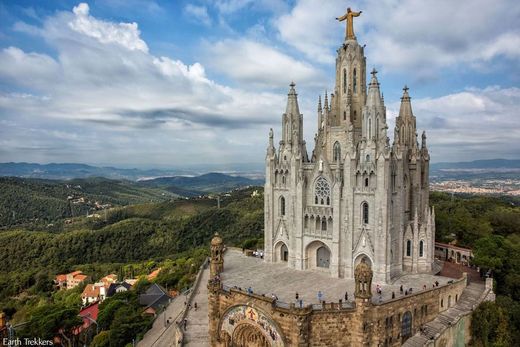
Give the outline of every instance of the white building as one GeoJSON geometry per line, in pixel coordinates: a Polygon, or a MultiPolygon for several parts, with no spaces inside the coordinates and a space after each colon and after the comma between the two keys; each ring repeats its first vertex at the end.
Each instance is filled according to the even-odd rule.
{"type": "Polygon", "coordinates": [[[423,131],[421,144],[418,143],[415,117],[412,110],[408,88],[404,88],[399,115],[396,120],[393,144],[390,145],[387,130],[386,110],[375,70],[371,72],[370,84],[366,85],[366,60],[363,49],[355,38],[346,39],[337,51],[336,66],[336,81],[333,95],[325,95],[323,107],[320,98],[318,102],[318,130],[314,139],[314,150],[309,155],[303,136],[303,116],[299,111],[295,84],[291,83],[285,112],[282,116],[282,136],[277,150],[274,145],[273,132],[270,130],[266,161],[265,207],[265,260],[275,262],[286,261],[290,267],[303,270],[318,269],[330,272],[331,276],[353,278],[355,266],[365,257],[374,271],[374,282],[386,282],[405,273],[431,272],[434,256],[434,212],[429,206],[429,155],[426,144],[426,136],[423,131]]]}

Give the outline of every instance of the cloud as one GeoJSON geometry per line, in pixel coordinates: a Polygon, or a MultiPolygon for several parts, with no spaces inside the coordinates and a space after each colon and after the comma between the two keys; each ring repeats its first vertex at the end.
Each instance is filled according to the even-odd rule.
{"type": "Polygon", "coordinates": [[[87,5],[81,3],[70,12],[59,12],[45,19],[41,27],[28,31],[42,38],[56,55],[25,51],[17,47],[4,48],[0,53],[0,81],[8,85],[10,92],[0,92],[0,118],[6,123],[0,130],[1,143],[4,149],[0,160],[19,160],[23,148],[23,159],[36,161],[65,160],[94,162],[130,161],[151,165],[167,157],[174,163],[204,161],[212,162],[237,161],[244,153],[244,147],[232,147],[228,144],[244,136],[261,145],[256,148],[258,158],[263,157],[265,135],[284,105],[284,96],[265,92],[253,93],[219,84],[207,77],[204,66],[197,62],[187,64],[178,59],[151,54],[135,23],[115,23],[93,17],[87,5]],[[33,147],[47,148],[48,152],[38,151],[31,154],[25,149],[33,147]],[[43,129],[48,132],[27,132],[28,127],[43,129]],[[57,136],[64,134],[78,134],[72,137],[57,136]],[[178,148],[178,141],[183,141],[184,146],[178,148]],[[222,151],[220,156],[215,154],[218,148],[222,151]]]}
{"type": "Polygon", "coordinates": [[[212,44],[206,43],[208,63],[213,68],[240,82],[258,86],[268,86],[277,87],[286,86],[291,80],[308,85],[315,85],[322,79],[322,73],[313,66],[307,63],[297,60],[266,44],[253,41],[249,39],[225,39],[212,44]]]}
{"type": "MultiPolygon", "coordinates": [[[[433,162],[466,160],[501,157],[517,158],[520,147],[520,119],[518,115],[518,108],[520,104],[520,88],[513,88],[488,87],[483,89],[473,88],[435,98],[412,99],[413,114],[417,117],[418,134],[426,128],[431,156],[433,162]]],[[[399,108],[399,103],[394,103],[387,106],[392,130],[399,108]]]]}
{"type": "Polygon", "coordinates": [[[95,18],[89,15],[89,7],[87,3],[82,3],[72,9],[75,15],[73,20],[68,23],[69,27],[78,32],[97,39],[102,43],[115,43],[132,50],[140,50],[144,52],[148,52],[148,48],[145,42],[140,39],[140,32],[137,23],[121,23],[115,24],[110,22],[98,20],[95,18]]]}
{"type": "MultiPolygon", "coordinates": [[[[433,76],[443,68],[467,64],[474,67],[490,63],[494,58],[503,57],[519,62],[520,54],[520,32],[517,22],[520,15],[520,2],[511,0],[500,0],[493,2],[492,7],[487,0],[465,0],[459,1],[439,0],[416,1],[412,0],[366,0],[357,4],[354,10],[363,10],[363,14],[355,20],[355,31],[359,42],[368,44],[366,51],[370,62],[386,70],[398,71],[402,70],[411,71],[420,78],[433,76]]],[[[290,12],[282,15],[274,20],[274,26],[278,30],[280,39],[285,43],[297,49],[315,62],[330,63],[334,61],[334,50],[344,37],[344,22],[340,25],[333,19],[346,11],[344,1],[336,0],[321,2],[310,0],[298,0],[290,12]]]]}
{"type": "Polygon", "coordinates": [[[186,17],[190,18],[191,21],[201,23],[206,26],[210,26],[212,22],[212,21],[208,13],[207,7],[203,6],[198,6],[191,4],[187,4],[184,8],[183,12],[186,17]]]}
{"type": "Polygon", "coordinates": [[[330,48],[340,42],[339,35],[335,34],[340,32],[340,27],[333,19],[340,15],[346,9],[343,1],[335,0],[327,1],[299,0],[289,13],[282,15],[274,20],[274,26],[278,30],[280,39],[287,44],[295,48],[305,54],[308,58],[321,63],[330,63],[334,61],[334,57],[330,48]]]}

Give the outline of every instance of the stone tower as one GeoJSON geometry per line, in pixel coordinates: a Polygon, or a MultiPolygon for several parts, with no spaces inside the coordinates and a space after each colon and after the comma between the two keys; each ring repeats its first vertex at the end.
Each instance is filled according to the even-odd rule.
{"type": "Polygon", "coordinates": [[[345,39],[337,51],[335,92],[318,99],[317,115],[318,125],[312,153],[308,155],[303,135],[303,116],[299,110],[297,94],[294,82],[290,84],[285,112],[282,116],[282,133],[278,148],[275,148],[273,130],[270,131],[266,159],[265,208],[265,260],[273,262],[287,262],[288,266],[299,270],[314,269],[328,272],[335,277],[353,278],[356,265],[364,259],[372,270],[376,282],[386,282],[405,273],[431,272],[434,256],[434,216],[429,207],[429,189],[428,184],[429,156],[424,132],[420,147],[417,140],[416,119],[411,108],[411,99],[405,86],[394,134],[394,143],[390,145],[387,130],[386,110],[375,68],[371,73],[370,82],[366,83],[366,60],[363,48],[354,37],[345,39]]]}
{"type": "Polygon", "coordinates": [[[224,264],[223,255],[223,242],[221,238],[217,232],[211,240],[210,253],[210,277],[213,278],[219,275],[223,270],[223,262],[224,264]]]}

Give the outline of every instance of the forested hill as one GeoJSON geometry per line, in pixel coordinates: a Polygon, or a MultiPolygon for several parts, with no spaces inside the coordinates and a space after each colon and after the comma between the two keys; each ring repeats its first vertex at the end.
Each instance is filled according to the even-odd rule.
{"type": "Polygon", "coordinates": [[[53,230],[60,227],[48,224],[62,223],[64,219],[68,219],[89,214],[95,214],[110,207],[151,202],[157,202],[164,201],[179,197],[193,197],[213,193],[220,193],[247,186],[264,184],[262,180],[253,180],[247,178],[216,173],[210,173],[201,176],[189,177],[180,176],[159,178],[136,182],[124,180],[115,180],[104,178],[89,178],[66,180],[49,180],[30,178],[6,177],[0,177],[0,228],[19,226],[42,229],[47,226],[53,230]]]}
{"type": "Polygon", "coordinates": [[[6,177],[0,177],[0,227],[10,226],[30,223],[34,225],[45,225],[64,218],[68,218],[94,213],[98,210],[109,207],[148,202],[158,202],[178,196],[163,189],[151,187],[141,187],[132,182],[121,180],[111,180],[103,178],[76,179],[68,181],[63,181],[6,177]]]}
{"type": "Polygon", "coordinates": [[[37,273],[43,271],[49,275],[72,270],[79,264],[127,263],[175,257],[180,254],[198,247],[207,247],[211,238],[215,232],[219,232],[229,245],[239,245],[248,240],[251,244],[262,243],[263,231],[263,194],[252,194],[256,189],[234,191],[230,196],[223,197],[220,209],[216,205],[216,201],[209,198],[172,201],[129,206],[111,210],[107,219],[84,218],[69,227],[70,231],[55,233],[20,230],[0,231],[0,302],[8,296],[15,295],[26,286],[32,284],[37,273]]]}
{"type": "Polygon", "coordinates": [[[232,176],[220,173],[210,173],[197,176],[184,176],[162,177],[148,180],[138,181],[141,186],[162,188],[181,195],[188,196],[194,196],[210,192],[225,192],[236,188],[248,186],[258,186],[263,185],[264,180],[256,179],[251,179],[244,177],[236,176],[232,176]]]}

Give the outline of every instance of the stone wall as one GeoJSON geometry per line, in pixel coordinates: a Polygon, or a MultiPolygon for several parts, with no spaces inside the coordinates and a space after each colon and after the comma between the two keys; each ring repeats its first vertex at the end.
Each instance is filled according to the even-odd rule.
{"type": "MultiPolygon", "coordinates": [[[[248,318],[244,313],[251,308],[255,311],[252,314],[261,316],[261,324],[256,326],[267,337],[270,330],[276,338],[279,334],[282,338],[276,346],[319,346],[374,345],[400,346],[403,341],[417,333],[423,325],[434,320],[438,315],[448,308],[446,298],[452,297],[451,306],[454,306],[466,287],[467,277],[464,273],[463,277],[448,284],[418,292],[379,304],[373,304],[366,300],[358,299],[354,302],[344,303],[327,303],[299,308],[292,304],[286,304],[269,297],[252,293],[236,288],[227,288],[219,282],[209,284],[210,292],[210,305],[213,309],[210,313],[210,336],[212,336],[212,346],[227,346],[222,332],[228,318],[230,312],[243,310],[241,321],[233,316],[232,322],[233,329],[243,323],[248,323],[248,318]],[[405,314],[411,317],[410,331],[406,338],[402,336],[402,322],[405,314]]],[[[456,336],[449,332],[445,332],[450,336],[456,336]]],[[[231,330],[228,339],[234,334],[231,330]]]]}

